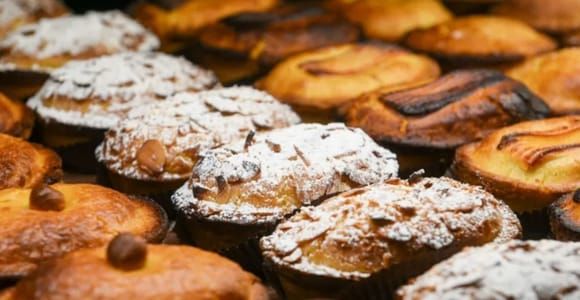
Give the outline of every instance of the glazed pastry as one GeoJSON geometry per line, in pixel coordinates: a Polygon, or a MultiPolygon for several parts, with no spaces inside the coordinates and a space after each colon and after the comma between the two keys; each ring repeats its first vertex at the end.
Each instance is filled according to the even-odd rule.
{"type": "Polygon", "coordinates": [[[226,1],[204,0],[151,0],[149,1],[141,1],[133,7],[133,14],[137,20],[153,31],[161,38],[164,50],[172,52],[178,50],[183,47],[182,43],[190,41],[198,34],[200,29],[206,26],[217,22],[222,19],[242,13],[267,11],[275,6],[279,0],[230,0],[226,1]]]}
{"type": "Polygon", "coordinates": [[[22,138],[27,139],[31,134],[34,123],[34,113],[22,103],[18,101],[13,101],[1,93],[0,94],[0,133],[3,133],[22,138]]]}
{"type": "MultiPolygon", "coordinates": [[[[133,233],[153,242],[159,242],[164,237],[167,225],[167,219],[163,210],[151,202],[128,197],[120,193],[103,187],[87,184],[55,184],[51,186],[39,185],[31,189],[15,188],[0,190],[0,278],[22,277],[33,271],[40,263],[78,249],[103,246],[116,235],[121,232],[133,233]]],[[[89,272],[93,277],[95,272],[89,272]]]]}
{"type": "Polygon", "coordinates": [[[126,117],[128,111],[132,108],[154,103],[159,103],[178,92],[195,92],[213,88],[219,85],[213,73],[202,69],[183,59],[157,53],[146,53],[128,52],[89,60],[72,62],[53,72],[43,87],[27,104],[35,110],[40,120],[42,138],[45,144],[64,152],[65,165],[81,170],[95,170],[94,149],[101,142],[104,132],[126,117]],[[68,150],[73,155],[65,155],[68,150]]]}
{"type": "Polygon", "coordinates": [[[68,9],[64,6],[60,0],[2,0],[0,3],[0,38],[2,38],[8,33],[23,25],[36,22],[43,18],[54,18],[68,13],[68,9]]]}
{"type": "Polygon", "coordinates": [[[297,112],[301,113],[305,121],[328,121],[332,119],[336,109],[362,94],[384,86],[394,88],[410,84],[416,84],[434,79],[438,76],[440,71],[437,63],[427,57],[414,54],[396,46],[374,43],[360,43],[325,48],[297,55],[290,58],[277,65],[267,76],[257,83],[258,87],[267,91],[282,101],[291,104],[297,112]]]}
{"type": "Polygon", "coordinates": [[[405,38],[405,44],[415,50],[428,53],[440,59],[445,64],[464,67],[468,65],[472,66],[499,65],[516,62],[541,53],[548,52],[556,48],[556,43],[547,36],[537,32],[523,22],[502,17],[477,15],[457,18],[430,28],[413,31],[405,38]]]}
{"type": "Polygon", "coordinates": [[[576,83],[580,80],[580,68],[577,63],[580,58],[580,48],[566,48],[561,50],[542,55],[532,58],[513,68],[506,73],[511,77],[521,81],[546,101],[555,115],[576,114],[580,114],[580,83],[576,83]]]}
{"type": "Polygon", "coordinates": [[[361,26],[365,34],[368,38],[377,39],[394,42],[399,40],[412,30],[422,28],[427,28],[449,20],[454,16],[437,0],[334,0],[330,0],[326,5],[339,11],[349,20],[361,26]]]}
{"type": "Polygon", "coordinates": [[[147,245],[144,240],[129,234],[119,234],[104,248],[88,249],[77,251],[39,267],[37,271],[21,281],[15,287],[0,293],[0,300],[35,299],[68,299],[80,297],[86,299],[153,299],[157,300],[182,299],[204,300],[208,299],[223,300],[229,299],[250,300],[264,300],[269,298],[267,290],[256,277],[244,271],[236,264],[216,254],[187,246],[147,245]]]}
{"type": "Polygon", "coordinates": [[[532,0],[508,0],[501,2],[492,9],[492,13],[503,16],[519,20],[526,23],[539,30],[555,34],[560,34],[580,29],[580,1],[576,0],[562,0],[554,1],[532,0]]]}
{"type": "Polygon", "coordinates": [[[578,189],[574,192],[566,195],[549,206],[551,231],[555,238],[559,240],[580,241],[580,189],[578,189]]]}
{"type": "MultiPolygon", "coordinates": [[[[338,123],[328,125],[310,124],[298,125],[258,135],[250,133],[246,139],[202,153],[202,158],[195,166],[190,180],[173,195],[172,201],[196,245],[208,249],[222,251],[246,246],[254,250],[259,237],[272,231],[277,222],[301,207],[316,204],[322,199],[343,191],[396,177],[398,167],[395,155],[374,143],[368,136],[358,129],[352,129],[338,123]]],[[[259,252],[253,262],[246,261],[254,258],[251,252],[238,260],[244,265],[259,265],[259,252]]]]}
{"type": "Polygon", "coordinates": [[[249,87],[233,87],[197,93],[180,93],[162,103],[150,105],[132,110],[127,118],[108,131],[103,142],[96,150],[97,160],[106,167],[107,176],[113,188],[126,193],[153,196],[156,200],[167,202],[170,195],[188,179],[194,165],[199,159],[202,152],[246,137],[250,132],[259,133],[296,124],[301,120],[288,106],[280,103],[269,95],[249,87]]]}
{"type": "Polygon", "coordinates": [[[401,174],[408,174],[422,168],[426,168],[434,175],[441,175],[448,166],[455,147],[480,139],[496,129],[522,121],[532,119],[539,119],[548,116],[549,110],[545,103],[531,92],[522,84],[505,76],[497,71],[479,69],[455,71],[427,84],[414,88],[392,92],[389,88],[365,94],[350,105],[345,117],[348,125],[361,128],[376,140],[396,150],[401,167],[401,174]]]}
{"type": "Polygon", "coordinates": [[[61,160],[56,153],[40,145],[29,143],[22,139],[3,134],[0,134],[0,190],[10,188],[31,188],[40,184],[57,182],[61,180],[63,175],[61,167],[61,160]]]}
{"type": "Polygon", "coordinates": [[[399,290],[397,299],[404,300],[431,300],[472,299],[476,300],[491,299],[563,299],[570,300],[580,298],[580,278],[578,274],[580,267],[580,243],[568,243],[546,240],[541,241],[514,241],[503,244],[492,244],[477,248],[470,248],[437,265],[399,290]]]}
{"type": "MultiPolygon", "coordinates": [[[[272,234],[261,239],[260,243],[266,265],[277,273],[286,296],[290,299],[335,298],[341,292],[366,295],[367,299],[384,299],[409,277],[420,274],[434,264],[459,251],[466,246],[474,246],[489,243],[502,243],[520,236],[521,230],[517,217],[505,204],[480,188],[463,184],[447,178],[422,178],[415,176],[408,181],[393,180],[350,191],[326,200],[317,207],[307,207],[278,226],[272,234]]],[[[352,296],[344,299],[362,299],[352,296]]]]}

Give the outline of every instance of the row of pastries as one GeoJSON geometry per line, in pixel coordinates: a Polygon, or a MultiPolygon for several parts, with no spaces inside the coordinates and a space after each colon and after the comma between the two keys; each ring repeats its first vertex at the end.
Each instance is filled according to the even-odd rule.
{"type": "Polygon", "coordinates": [[[37,299],[574,299],[580,298],[580,70],[576,65],[580,52],[574,41],[580,29],[580,1],[337,0],[319,1],[235,0],[135,1],[128,10],[73,14],[59,0],[3,0],[0,7],[0,300],[37,299]],[[66,180],[71,173],[88,173],[91,182],[75,183],[66,180]]]}

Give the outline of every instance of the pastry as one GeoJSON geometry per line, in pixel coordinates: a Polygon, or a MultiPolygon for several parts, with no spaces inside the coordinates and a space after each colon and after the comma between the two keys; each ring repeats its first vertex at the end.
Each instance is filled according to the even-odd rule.
{"type": "Polygon", "coordinates": [[[215,299],[264,300],[269,298],[267,290],[256,277],[244,271],[236,264],[216,254],[185,246],[149,245],[141,238],[128,234],[119,234],[105,247],[80,250],[42,265],[35,272],[18,283],[15,287],[0,293],[0,300],[35,299],[73,299],[77,298],[90,299],[153,299],[157,300],[174,299],[215,299]]]}
{"type": "Polygon", "coordinates": [[[568,194],[551,204],[549,208],[550,224],[552,233],[556,239],[561,240],[580,241],[580,189],[575,190],[577,191],[568,194]]]}
{"type": "Polygon", "coordinates": [[[371,91],[381,87],[390,87],[395,88],[402,85],[432,80],[438,77],[440,71],[437,63],[427,57],[414,54],[396,46],[377,43],[358,43],[339,46],[328,47],[293,56],[285,60],[278,65],[264,78],[257,83],[257,87],[267,91],[280,100],[290,104],[307,121],[327,122],[333,119],[335,110],[363,93],[371,91]]]}
{"type": "MultiPolygon", "coordinates": [[[[64,184],[44,185],[40,184],[32,188],[9,188],[0,191],[0,279],[25,276],[35,270],[40,263],[78,249],[103,246],[119,232],[129,232],[140,236],[149,241],[158,242],[164,237],[167,225],[166,215],[160,208],[151,202],[128,197],[118,192],[100,186],[87,184],[64,184]]],[[[93,277],[95,272],[89,272],[93,277]]]]}
{"type": "Polygon", "coordinates": [[[580,29],[579,31],[575,31],[564,35],[561,40],[562,40],[562,44],[565,46],[580,46],[580,29]]]}
{"type": "Polygon", "coordinates": [[[492,244],[477,248],[470,248],[437,265],[399,290],[397,300],[431,300],[472,299],[476,300],[491,299],[565,299],[570,300],[580,298],[580,278],[578,274],[580,267],[580,243],[568,243],[546,240],[541,241],[514,241],[503,244],[492,244]]]}
{"type": "Polygon", "coordinates": [[[499,3],[492,10],[493,14],[499,15],[519,20],[526,23],[539,30],[555,34],[560,34],[580,29],[580,1],[576,0],[560,0],[554,1],[532,0],[507,0],[499,3]]]}
{"type": "Polygon", "coordinates": [[[511,69],[507,72],[509,76],[522,82],[546,101],[555,115],[576,114],[580,114],[580,83],[576,83],[580,80],[580,68],[577,63],[580,58],[580,48],[567,48],[541,55],[530,59],[511,69]]]}
{"type": "Polygon", "coordinates": [[[22,103],[11,99],[0,93],[0,133],[8,134],[14,136],[26,139],[30,137],[34,123],[34,113],[22,103]]]}
{"type": "Polygon", "coordinates": [[[461,15],[465,15],[481,13],[487,13],[492,6],[498,3],[505,1],[506,0],[442,0],[446,7],[450,9],[453,13],[461,15]]]}
{"type": "Polygon", "coordinates": [[[460,183],[448,178],[423,178],[415,175],[407,181],[397,179],[346,192],[326,200],[317,207],[307,207],[278,226],[272,234],[261,239],[260,243],[266,266],[276,273],[288,299],[335,298],[342,293],[349,294],[344,299],[384,299],[409,277],[420,274],[434,264],[459,251],[466,246],[475,246],[487,243],[502,243],[520,236],[521,230],[518,219],[505,204],[480,188],[460,183]]]}
{"type": "Polygon", "coordinates": [[[97,160],[105,166],[108,180],[113,188],[126,193],[151,196],[162,202],[163,207],[167,207],[169,196],[189,178],[192,168],[199,159],[202,152],[244,138],[251,132],[259,134],[277,128],[286,127],[297,123],[301,120],[288,106],[280,103],[269,95],[249,87],[232,87],[196,93],[187,92],[178,94],[162,103],[137,108],[129,112],[129,116],[107,132],[104,141],[96,150],[97,160]]]}
{"type": "Polygon", "coordinates": [[[12,32],[4,39],[0,41],[0,90],[18,98],[25,98],[34,94],[46,79],[50,71],[63,65],[68,61],[92,58],[115,53],[131,51],[151,51],[158,47],[159,42],[154,36],[137,23],[118,11],[100,13],[92,12],[77,16],[68,16],[52,19],[44,19],[38,23],[23,26],[12,32]]]}
{"type": "Polygon", "coordinates": [[[509,78],[497,71],[479,69],[455,71],[427,84],[417,87],[393,92],[388,88],[363,95],[349,106],[345,118],[348,125],[361,128],[373,138],[396,152],[401,167],[400,172],[404,176],[424,167],[432,175],[441,175],[447,168],[452,160],[454,149],[464,144],[480,139],[496,129],[522,121],[532,119],[539,119],[548,116],[549,110],[545,103],[519,82],[509,78]]]}
{"type": "Polygon", "coordinates": [[[330,0],[326,5],[339,11],[349,20],[361,26],[367,38],[384,40],[385,41],[396,42],[402,38],[409,32],[415,29],[426,28],[449,20],[454,16],[439,1],[435,0],[330,0]]]}
{"type": "Polygon", "coordinates": [[[186,91],[195,92],[213,88],[219,85],[213,73],[202,69],[181,58],[174,57],[159,53],[129,52],[87,60],[71,62],[51,73],[50,77],[38,93],[28,102],[28,106],[35,110],[39,119],[41,136],[45,144],[62,152],[65,165],[81,171],[94,171],[95,166],[94,153],[95,148],[101,141],[106,130],[114,126],[125,117],[130,109],[152,103],[159,103],[176,93],[186,91]]]}
{"type": "Polygon", "coordinates": [[[4,0],[0,2],[0,39],[10,32],[23,25],[37,22],[38,21],[43,18],[54,18],[68,13],[68,9],[63,4],[60,0],[4,0]]]}

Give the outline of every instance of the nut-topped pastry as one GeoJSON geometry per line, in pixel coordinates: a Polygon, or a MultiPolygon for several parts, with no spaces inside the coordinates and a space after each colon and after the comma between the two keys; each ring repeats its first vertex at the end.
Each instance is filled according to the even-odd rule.
{"type": "Polygon", "coordinates": [[[327,2],[327,6],[335,9],[342,13],[347,19],[361,26],[366,36],[370,38],[393,42],[399,40],[412,30],[422,28],[427,28],[449,20],[454,16],[439,1],[433,0],[342,0],[331,0],[327,2]]]}
{"type": "Polygon", "coordinates": [[[503,244],[491,244],[481,247],[469,248],[447,260],[437,265],[402,288],[398,292],[398,300],[431,300],[472,299],[476,300],[491,299],[563,299],[570,300],[580,298],[580,278],[578,274],[580,267],[580,243],[568,243],[546,240],[541,241],[514,241],[503,244]]]}
{"type": "Polygon", "coordinates": [[[227,300],[231,299],[248,300],[261,300],[270,299],[267,290],[256,277],[244,271],[236,264],[216,254],[188,246],[166,245],[147,245],[143,239],[129,234],[119,234],[105,247],[77,251],[39,267],[36,272],[22,280],[14,287],[0,293],[0,299],[5,300],[28,299],[68,299],[80,297],[86,299],[204,299],[227,300]]]}
{"type": "Polygon", "coordinates": [[[563,0],[553,1],[531,0],[509,0],[501,2],[492,9],[492,13],[520,20],[529,24],[539,30],[555,34],[560,34],[580,29],[580,1],[576,0],[563,0]]]}
{"type": "Polygon", "coordinates": [[[135,234],[153,242],[159,242],[165,235],[167,224],[166,216],[162,209],[151,202],[128,197],[116,191],[95,185],[85,184],[56,184],[52,185],[38,185],[31,189],[15,188],[0,190],[0,278],[20,277],[28,274],[36,268],[40,263],[78,249],[103,246],[121,231],[135,234]]]}
{"type": "Polygon", "coordinates": [[[0,93],[0,133],[3,133],[26,139],[31,135],[34,122],[34,115],[32,111],[19,101],[15,101],[0,93]]]}
{"type": "Polygon", "coordinates": [[[36,22],[43,18],[52,18],[60,16],[67,13],[68,9],[64,6],[60,0],[4,0],[0,2],[0,38],[2,38],[8,33],[23,25],[36,22]]]}
{"type": "MultiPolygon", "coordinates": [[[[179,92],[197,92],[220,86],[213,73],[202,69],[183,59],[159,53],[129,52],[87,60],[71,62],[53,72],[43,87],[27,104],[35,110],[40,120],[42,138],[47,145],[62,150],[84,147],[83,153],[90,153],[85,157],[94,159],[94,149],[102,140],[104,131],[116,125],[118,121],[124,119],[130,109],[153,103],[159,103],[179,92]]],[[[74,163],[72,159],[64,162],[78,169],[89,169],[94,167],[94,161],[74,163]]],[[[73,149],[75,154],[80,149],[73,149]]],[[[73,158],[78,155],[66,156],[73,158]]]]}
{"type": "Polygon", "coordinates": [[[440,71],[437,63],[425,56],[417,55],[396,46],[376,43],[358,43],[319,49],[294,56],[277,65],[268,75],[257,83],[258,87],[267,91],[282,101],[291,104],[297,112],[301,113],[304,120],[327,121],[332,118],[335,110],[347,102],[364,93],[383,87],[395,87],[434,79],[438,76],[440,71]]]}
{"type": "Polygon", "coordinates": [[[549,212],[551,229],[552,233],[556,239],[561,240],[580,241],[580,188],[575,191],[564,196],[550,205],[549,212]]]}
{"type": "MultiPolygon", "coordinates": [[[[296,124],[301,120],[288,106],[280,103],[269,95],[249,87],[232,87],[196,93],[189,92],[177,94],[165,102],[137,108],[129,112],[128,117],[106,133],[104,141],[96,150],[97,160],[106,167],[111,185],[118,190],[131,194],[159,195],[164,196],[173,192],[189,178],[192,168],[199,159],[202,152],[246,137],[250,132],[259,133],[296,124]]],[[[169,197],[163,197],[162,201],[169,197]]]]}
{"type": "Polygon", "coordinates": [[[439,164],[440,160],[450,163],[453,150],[457,147],[484,137],[492,131],[521,121],[548,117],[549,109],[543,101],[531,92],[521,83],[507,77],[498,71],[476,69],[455,71],[436,80],[418,87],[393,92],[388,88],[369,93],[352,102],[345,115],[347,125],[361,128],[377,141],[388,145],[397,152],[402,174],[408,174],[422,168],[427,168],[432,174],[441,173],[449,166],[445,163],[439,164]]]}
{"type": "Polygon", "coordinates": [[[150,51],[156,49],[159,44],[157,38],[134,21],[117,11],[100,13],[92,12],[83,15],[62,17],[54,19],[43,19],[38,23],[23,26],[11,33],[0,42],[0,82],[7,93],[22,97],[32,95],[46,78],[48,72],[63,65],[67,62],[72,60],[87,59],[115,53],[131,51],[150,51]]]}
{"type": "Polygon", "coordinates": [[[466,246],[474,246],[492,242],[501,243],[520,237],[521,229],[517,218],[505,204],[480,188],[460,183],[449,178],[423,178],[415,175],[407,181],[396,179],[353,190],[328,199],[316,207],[307,207],[278,226],[272,234],[261,239],[260,244],[266,264],[277,273],[286,296],[290,299],[323,298],[334,298],[346,289],[351,293],[361,292],[381,299],[389,296],[383,293],[394,292],[396,286],[412,276],[418,275],[434,264],[459,251],[466,246]],[[373,290],[375,285],[381,285],[380,292],[373,290]]]}
{"type": "Polygon", "coordinates": [[[547,36],[536,31],[523,22],[503,17],[475,15],[453,19],[427,29],[415,30],[406,37],[405,44],[415,50],[428,53],[438,58],[447,65],[463,67],[467,64],[473,66],[500,65],[516,62],[535,55],[556,49],[556,43],[547,36]]]}
{"type": "Polygon", "coordinates": [[[30,188],[45,183],[52,183],[60,181],[63,175],[61,167],[61,160],[56,153],[40,145],[30,143],[22,139],[3,134],[0,134],[0,190],[13,187],[30,188]]]}
{"type": "Polygon", "coordinates": [[[509,70],[507,74],[511,77],[521,81],[525,84],[533,91],[543,98],[550,107],[553,114],[559,115],[572,114],[580,114],[580,75],[580,68],[577,63],[580,58],[580,48],[566,48],[557,51],[537,56],[522,63],[509,70]]]}

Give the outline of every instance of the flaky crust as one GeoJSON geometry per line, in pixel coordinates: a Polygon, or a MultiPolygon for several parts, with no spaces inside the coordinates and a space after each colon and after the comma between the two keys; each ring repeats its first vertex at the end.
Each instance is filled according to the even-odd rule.
{"type": "Polygon", "coordinates": [[[21,139],[10,136],[0,133],[0,189],[13,188],[19,187],[24,188],[30,188],[42,183],[52,183],[60,181],[63,175],[61,167],[61,160],[59,156],[51,150],[40,145],[29,143],[21,139]]]}
{"type": "Polygon", "coordinates": [[[27,24],[34,23],[43,18],[54,18],[68,13],[68,9],[63,4],[60,0],[4,0],[0,2],[0,38],[5,37],[10,32],[23,25],[27,24]]]}
{"type": "Polygon", "coordinates": [[[549,114],[549,110],[542,100],[529,91],[523,84],[508,78],[499,72],[486,70],[469,70],[452,72],[434,81],[415,88],[392,92],[389,88],[377,90],[361,97],[350,104],[346,114],[347,125],[361,128],[376,140],[398,145],[433,148],[450,149],[480,139],[494,130],[523,120],[544,118],[549,114]]]}
{"type": "Polygon", "coordinates": [[[0,133],[3,133],[26,139],[31,135],[34,122],[34,115],[32,111],[26,107],[23,103],[14,101],[5,96],[4,94],[0,93],[0,133]]]}
{"type": "Polygon", "coordinates": [[[5,300],[32,299],[156,299],[166,300],[173,299],[216,299],[263,300],[268,299],[267,291],[257,278],[241,269],[238,265],[216,254],[185,246],[148,245],[145,266],[141,269],[128,272],[116,269],[107,262],[104,248],[89,249],[78,251],[43,265],[35,272],[10,290],[0,294],[0,299],[5,300]]]}
{"type": "Polygon", "coordinates": [[[580,188],[580,162],[577,158],[580,153],[580,115],[525,122],[503,128],[491,134],[481,141],[460,147],[456,152],[455,158],[450,170],[452,175],[462,181],[482,186],[497,197],[507,202],[514,211],[521,212],[539,210],[546,207],[562,195],[580,188]]]}
{"type": "Polygon", "coordinates": [[[0,191],[0,251],[0,278],[25,276],[35,269],[39,263],[78,249],[103,246],[117,234],[121,232],[129,232],[153,242],[159,242],[164,237],[167,225],[166,215],[159,207],[151,202],[128,197],[118,192],[99,186],[87,184],[56,184],[51,187],[64,195],[65,209],[61,211],[47,211],[31,209],[29,205],[31,189],[7,189],[0,191]]]}
{"type": "Polygon", "coordinates": [[[336,108],[348,101],[364,93],[386,86],[395,87],[413,82],[430,80],[438,77],[440,70],[436,62],[425,56],[417,55],[395,46],[376,43],[359,43],[332,47],[328,47],[293,56],[277,65],[268,75],[256,84],[258,88],[266,90],[279,99],[290,104],[320,110],[336,108]]]}
{"type": "Polygon", "coordinates": [[[563,196],[559,199],[550,205],[549,210],[550,224],[552,233],[556,239],[566,241],[580,241],[580,189],[576,190],[576,191],[563,196]]]}
{"type": "Polygon", "coordinates": [[[503,1],[492,8],[492,13],[519,20],[527,23],[539,30],[546,31],[552,33],[563,33],[578,29],[580,29],[580,1],[574,0],[544,1],[542,0],[512,0],[508,1],[503,1]]]}
{"type": "Polygon", "coordinates": [[[576,63],[580,58],[580,48],[566,48],[556,51],[534,57],[514,67],[507,72],[509,76],[522,82],[530,89],[540,96],[550,107],[553,114],[557,115],[576,114],[580,114],[580,66],[576,63]]]}

